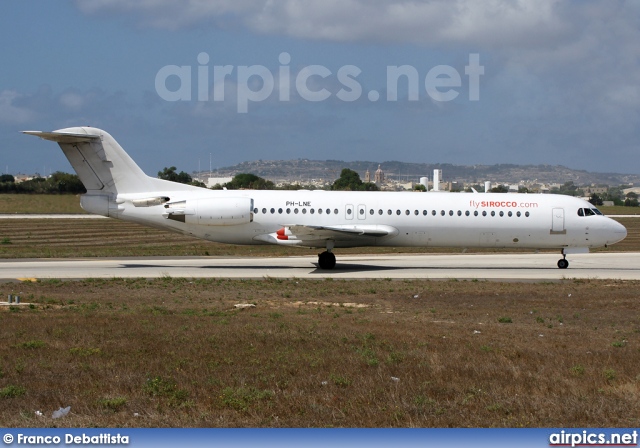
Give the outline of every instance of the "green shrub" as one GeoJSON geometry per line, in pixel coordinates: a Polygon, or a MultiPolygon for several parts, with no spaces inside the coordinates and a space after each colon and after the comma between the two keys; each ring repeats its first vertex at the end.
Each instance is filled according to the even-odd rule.
{"type": "Polygon", "coordinates": [[[15,398],[23,395],[26,393],[26,389],[24,387],[20,386],[8,385],[0,390],[0,398],[15,398]]]}

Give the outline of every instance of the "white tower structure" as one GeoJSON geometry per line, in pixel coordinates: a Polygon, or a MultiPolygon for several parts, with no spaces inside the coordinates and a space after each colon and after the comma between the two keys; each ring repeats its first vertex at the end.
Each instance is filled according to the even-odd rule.
{"type": "Polygon", "coordinates": [[[434,169],[433,176],[433,191],[440,191],[440,183],[442,175],[442,170],[436,169],[434,169]]]}

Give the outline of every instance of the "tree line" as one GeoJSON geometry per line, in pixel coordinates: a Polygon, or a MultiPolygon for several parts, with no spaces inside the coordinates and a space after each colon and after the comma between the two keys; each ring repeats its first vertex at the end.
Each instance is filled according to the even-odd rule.
{"type": "MultiPolygon", "coordinates": [[[[85,194],[86,190],[77,175],[58,171],[47,178],[38,177],[22,182],[16,183],[13,175],[7,174],[0,175],[0,193],[53,194],[85,194]]],[[[271,181],[250,173],[239,173],[233,177],[231,181],[223,184],[217,184],[211,189],[230,189],[281,190],[318,189],[312,185],[288,184],[278,187],[271,181]]],[[[375,183],[362,181],[358,173],[345,167],[341,172],[340,177],[325,189],[337,191],[378,191],[379,189],[375,183]]],[[[626,194],[622,191],[626,186],[610,187],[606,193],[596,194],[591,194],[589,201],[596,206],[602,205],[604,201],[610,201],[619,206],[639,206],[638,195],[632,192],[626,194]]],[[[183,171],[177,172],[175,165],[158,172],[158,178],[170,181],[206,188],[205,184],[192,178],[189,174],[183,171]]],[[[585,192],[571,181],[564,183],[561,187],[552,189],[550,193],[574,196],[583,196],[585,192]]],[[[503,185],[499,185],[491,189],[491,192],[508,193],[508,188],[503,185]]],[[[528,193],[528,189],[520,187],[518,193],[528,193]]],[[[484,186],[478,185],[475,191],[484,191],[484,186]]]]}
{"type": "MultiPolygon", "coordinates": [[[[313,185],[289,184],[277,187],[272,181],[270,181],[251,173],[239,173],[233,177],[231,181],[223,184],[216,184],[211,189],[223,189],[225,188],[230,190],[243,189],[270,190],[281,190],[318,189],[313,185]]],[[[359,174],[351,169],[346,168],[341,171],[340,177],[327,189],[338,191],[378,191],[378,187],[375,183],[367,182],[363,182],[360,178],[359,174]]]]}
{"type": "Polygon", "coordinates": [[[17,183],[14,176],[9,174],[0,175],[0,193],[48,194],[81,194],[86,193],[86,189],[79,179],[77,175],[58,171],[51,174],[47,179],[39,176],[32,178],[32,179],[17,183]]]}

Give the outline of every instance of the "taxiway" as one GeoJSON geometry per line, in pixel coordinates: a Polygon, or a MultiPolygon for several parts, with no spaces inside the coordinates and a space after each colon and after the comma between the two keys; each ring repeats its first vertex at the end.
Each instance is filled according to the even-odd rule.
{"type": "Polygon", "coordinates": [[[175,277],[254,278],[277,277],[356,279],[377,278],[410,279],[455,279],[548,281],[574,278],[640,280],[640,253],[618,252],[569,255],[570,265],[568,269],[559,269],[555,266],[560,255],[547,253],[541,254],[437,254],[415,255],[338,255],[338,263],[333,271],[325,271],[317,268],[317,256],[262,258],[183,257],[175,258],[163,257],[68,259],[0,259],[0,279],[6,281],[29,279],[137,278],[175,277]]]}

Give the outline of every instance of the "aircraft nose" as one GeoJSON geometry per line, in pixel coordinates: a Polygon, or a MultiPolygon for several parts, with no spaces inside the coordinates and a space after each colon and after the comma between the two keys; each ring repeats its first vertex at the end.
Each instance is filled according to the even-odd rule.
{"type": "Polygon", "coordinates": [[[613,233],[612,237],[614,238],[608,243],[611,244],[618,242],[626,238],[627,234],[627,229],[621,224],[613,220],[611,220],[610,224],[610,228],[613,233]]]}

